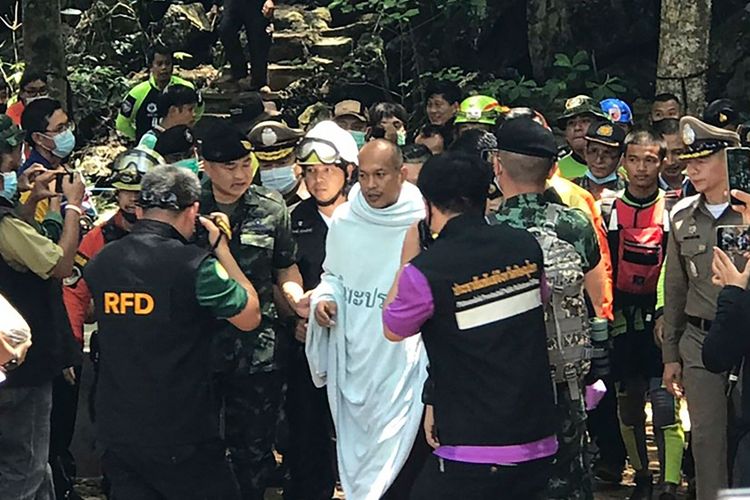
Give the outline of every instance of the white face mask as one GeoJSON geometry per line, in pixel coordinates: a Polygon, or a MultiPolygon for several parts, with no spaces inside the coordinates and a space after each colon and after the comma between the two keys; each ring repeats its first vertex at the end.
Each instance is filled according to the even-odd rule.
{"type": "Polygon", "coordinates": [[[261,169],[261,181],[262,185],[268,188],[276,190],[283,194],[287,194],[295,187],[298,181],[294,170],[295,164],[267,169],[261,169]]]}

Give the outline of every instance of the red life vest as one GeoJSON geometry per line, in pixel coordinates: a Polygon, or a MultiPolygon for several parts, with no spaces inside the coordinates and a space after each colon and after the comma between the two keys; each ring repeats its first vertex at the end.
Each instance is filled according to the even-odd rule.
{"type": "Polygon", "coordinates": [[[638,208],[627,204],[618,198],[615,202],[616,220],[619,233],[619,240],[617,274],[615,288],[622,292],[641,295],[656,293],[657,285],[664,257],[664,224],[665,204],[664,197],[660,197],[652,206],[644,208],[638,208]]]}

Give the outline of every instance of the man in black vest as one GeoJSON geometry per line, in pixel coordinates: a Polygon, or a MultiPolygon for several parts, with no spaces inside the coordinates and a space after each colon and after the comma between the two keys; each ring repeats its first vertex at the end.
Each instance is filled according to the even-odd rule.
{"type": "Polygon", "coordinates": [[[261,322],[257,292],[240,270],[229,250],[227,235],[216,227],[228,225],[220,215],[199,219],[206,232],[215,256],[188,241],[194,234],[199,207],[200,185],[196,175],[183,168],[164,165],[144,175],[138,204],[143,215],[129,235],[106,246],[85,268],[84,277],[92,293],[99,327],[100,375],[97,395],[98,435],[104,446],[103,466],[112,484],[111,499],[238,499],[240,494],[226,457],[225,447],[219,438],[219,413],[211,382],[210,347],[212,325],[216,318],[225,319],[245,333],[255,328],[261,322]]]}
{"type": "Polygon", "coordinates": [[[541,497],[547,485],[547,468],[556,449],[553,390],[549,370],[543,307],[543,254],[533,235],[507,226],[488,226],[484,218],[487,190],[493,174],[479,159],[452,152],[427,160],[417,182],[427,204],[429,229],[439,235],[431,246],[402,267],[386,302],[383,319],[386,338],[398,342],[421,331],[430,361],[436,434],[431,438],[439,444],[431,460],[425,465],[412,493],[412,499],[533,499],[541,497]]]}

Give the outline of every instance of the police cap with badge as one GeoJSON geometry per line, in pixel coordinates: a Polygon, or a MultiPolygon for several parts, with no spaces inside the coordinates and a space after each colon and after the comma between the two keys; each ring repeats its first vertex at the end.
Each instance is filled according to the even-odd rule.
{"type": "Polygon", "coordinates": [[[586,133],[585,138],[586,142],[593,142],[622,150],[626,136],[625,132],[621,127],[613,125],[610,121],[601,120],[595,122],[590,125],[586,133]]]}
{"type": "Polygon", "coordinates": [[[730,147],[734,147],[739,146],[739,137],[737,133],[721,128],[707,124],[697,118],[690,116],[685,116],[680,119],[680,134],[685,147],[678,157],[681,160],[688,160],[706,157],[730,147]]]}
{"type": "Polygon", "coordinates": [[[258,160],[262,162],[275,162],[285,158],[293,154],[295,147],[305,134],[302,130],[292,128],[281,122],[273,121],[264,121],[254,126],[250,131],[248,135],[248,139],[252,146],[255,155],[258,160]]]}

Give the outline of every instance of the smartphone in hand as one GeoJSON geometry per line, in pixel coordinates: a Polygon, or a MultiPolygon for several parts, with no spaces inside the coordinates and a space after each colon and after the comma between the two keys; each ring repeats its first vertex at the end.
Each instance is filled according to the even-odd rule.
{"type": "MultiPolygon", "coordinates": [[[[744,147],[732,147],[725,150],[726,154],[729,191],[734,189],[750,193],[750,148],[744,147]]],[[[735,205],[743,203],[732,197],[730,202],[735,205]]]]}

